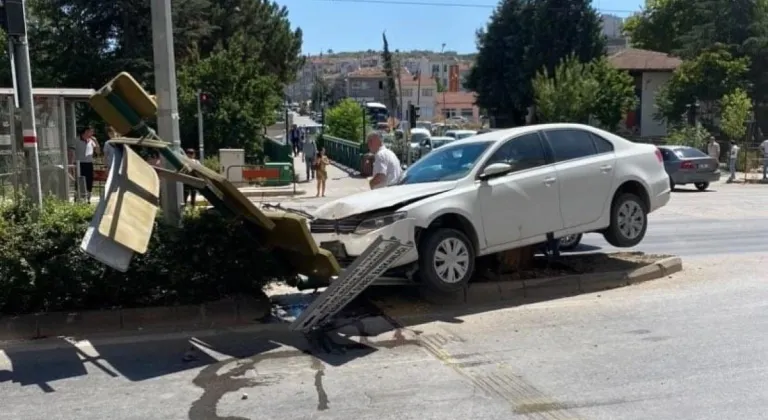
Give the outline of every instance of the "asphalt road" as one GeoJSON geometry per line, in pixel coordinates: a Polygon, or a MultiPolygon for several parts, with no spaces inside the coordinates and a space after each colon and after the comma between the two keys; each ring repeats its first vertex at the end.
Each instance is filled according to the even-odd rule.
{"type": "MultiPolygon", "coordinates": [[[[714,184],[711,191],[699,192],[692,189],[684,189],[674,192],[670,204],[649,216],[649,227],[643,242],[632,250],[661,254],[670,254],[682,256],[697,256],[754,253],[768,252],[768,190],[765,185],[721,184],[714,184]]],[[[608,251],[620,251],[606,243],[600,234],[587,234],[583,240],[583,245],[577,251],[588,252],[598,249],[608,251]]]]}
{"type": "MultiPolygon", "coordinates": [[[[631,287],[503,309],[485,309],[405,319],[371,321],[363,328],[353,325],[345,332],[369,337],[337,338],[331,352],[313,351],[301,338],[291,334],[226,333],[199,335],[194,340],[181,336],[148,336],[140,342],[132,338],[87,342],[39,342],[19,347],[0,345],[0,419],[229,419],[421,419],[682,420],[765,419],[768,402],[768,289],[765,284],[768,253],[759,242],[767,219],[765,191],[762,187],[728,185],[712,193],[676,193],[670,206],[653,215],[647,240],[638,248],[651,253],[684,253],[685,270],[670,277],[631,287]],[[197,360],[182,360],[192,345],[197,360]]],[[[588,237],[584,242],[598,245],[597,238],[588,237]]]]}

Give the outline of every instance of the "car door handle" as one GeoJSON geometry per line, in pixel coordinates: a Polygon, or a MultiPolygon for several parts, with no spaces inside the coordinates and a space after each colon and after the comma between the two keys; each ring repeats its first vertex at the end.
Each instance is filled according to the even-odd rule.
{"type": "Polygon", "coordinates": [[[544,184],[548,186],[549,186],[555,183],[556,182],[556,178],[554,177],[549,177],[544,179],[544,184]]]}
{"type": "Polygon", "coordinates": [[[600,167],[600,171],[604,173],[610,172],[612,169],[612,165],[604,165],[600,167]]]}

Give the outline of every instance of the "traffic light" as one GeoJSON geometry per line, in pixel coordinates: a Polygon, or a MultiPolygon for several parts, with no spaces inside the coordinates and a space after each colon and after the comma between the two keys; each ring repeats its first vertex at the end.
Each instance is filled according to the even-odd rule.
{"type": "Polygon", "coordinates": [[[201,106],[201,108],[204,108],[209,109],[213,107],[215,102],[214,97],[211,93],[202,91],[199,94],[199,102],[201,106]]]}
{"type": "Polygon", "coordinates": [[[408,110],[408,116],[410,128],[415,128],[417,120],[420,118],[420,107],[410,104],[408,110]]]}
{"type": "Polygon", "coordinates": [[[26,36],[27,28],[25,14],[24,2],[21,0],[0,0],[0,25],[7,35],[14,36],[26,36]]]}

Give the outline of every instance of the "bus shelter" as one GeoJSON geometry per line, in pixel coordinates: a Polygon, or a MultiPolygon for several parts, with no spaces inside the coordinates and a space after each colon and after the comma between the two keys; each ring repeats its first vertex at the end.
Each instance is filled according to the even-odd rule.
{"type": "MultiPolygon", "coordinates": [[[[68,151],[77,139],[77,108],[80,103],[86,102],[93,93],[94,89],[48,88],[34,88],[35,118],[38,141],[39,165],[42,192],[44,196],[55,196],[62,199],[70,199],[75,173],[71,170],[75,162],[70,162],[68,151]]],[[[14,191],[25,190],[31,176],[24,154],[20,109],[16,108],[12,88],[0,88],[0,197],[14,191]]]]}

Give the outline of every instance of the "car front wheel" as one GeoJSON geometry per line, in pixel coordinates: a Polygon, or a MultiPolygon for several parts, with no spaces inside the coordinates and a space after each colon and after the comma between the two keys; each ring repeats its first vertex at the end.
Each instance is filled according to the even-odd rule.
{"type": "Polygon", "coordinates": [[[443,293],[451,293],[461,290],[466,287],[474,272],[475,256],[475,251],[471,242],[465,234],[455,229],[441,228],[428,231],[420,242],[419,251],[419,271],[421,280],[428,289],[443,293]]]}
{"type": "Polygon", "coordinates": [[[603,234],[606,241],[613,246],[618,247],[631,247],[640,243],[644,238],[647,228],[647,211],[646,207],[640,198],[633,194],[629,193],[624,193],[615,199],[611,208],[611,219],[610,224],[603,234]]]}

